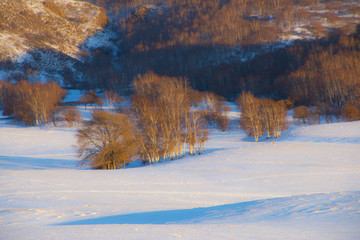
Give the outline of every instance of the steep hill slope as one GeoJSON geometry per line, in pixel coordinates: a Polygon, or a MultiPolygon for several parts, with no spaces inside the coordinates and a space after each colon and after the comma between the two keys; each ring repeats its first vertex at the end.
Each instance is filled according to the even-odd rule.
{"type": "Polygon", "coordinates": [[[0,1],[0,43],[2,47],[0,49],[0,60],[5,60],[20,61],[30,52],[39,49],[50,49],[75,58],[79,51],[78,46],[86,39],[97,31],[102,29],[107,24],[107,16],[104,9],[82,1],[65,0],[61,1],[22,0],[17,1],[9,0],[0,1]]]}

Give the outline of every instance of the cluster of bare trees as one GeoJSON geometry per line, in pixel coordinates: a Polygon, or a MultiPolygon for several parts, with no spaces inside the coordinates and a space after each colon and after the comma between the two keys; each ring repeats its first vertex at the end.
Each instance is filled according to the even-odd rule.
{"type": "Polygon", "coordinates": [[[315,45],[307,52],[304,58],[299,54],[297,57],[299,61],[298,65],[295,65],[295,70],[278,78],[275,85],[284,90],[285,95],[293,99],[297,105],[306,105],[311,107],[310,110],[315,110],[314,115],[319,114],[325,116],[327,123],[330,115],[340,116],[346,105],[351,104],[360,110],[360,71],[358,66],[360,63],[360,31],[352,36],[338,35],[331,39],[328,45],[315,45]]]}
{"type": "Polygon", "coordinates": [[[319,104],[311,107],[303,106],[298,106],[294,108],[293,112],[293,116],[294,120],[301,124],[306,124],[306,123],[311,125],[316,124],[320,124],[322,119],[327,123],[330,123],[334,121],[334,117],[338,122],[341,118],[346,121],[356,121],[360,120],[360,109],[359,111],[360,106],[357,106],[350,102],[344,105],[341,109],[335,109],[330,107],[326,104],[319,104]]]}
{"type": "Polygon", "coordinates": [[[228,115],[229,110],[230,112],[230,107],[226,105],[226,100],[224,97],[216,95],[215,93],[211,92],[205,92],[203,93],[197,92],[198,97],[197,101],[202,113],[209,124],[214,124],[223,131],[227,131],[226,130],[230,124],[230,121],[228,115]]]}
{"type": "Polygon", "coordinates": [[[360,75],[360,71],[358,66],[360,62],[360,57],[359,52],[354,51],[342,52],[336,54],[326,51],[313,53],[308,59],[305,64],[296,71],[289,75],[289,82],[291,90],[291,95],[300,102],[306,103],[321,102],[325,102],[334,107],[340,109],[348,102],[355,103],[360,95],[360,87],[359,89],[360,79],[357,77],[360,75]]]}
{"type": "Polygon", "coordinates": [[[2,82],[0,85],[0,93],[4,109],[4,115],[11,116],[17,120],[29,125],[37,125],[49,122],[53,120],[56,112],[59,111],[59,104],[66,95],[66,91],[63,89],[55,82],[43,83],[39,82],[31,83],[25,80],[14,83],[10,82],[2,82]]]}
{"type": "Polygon", "coordinates": [[[241,126],[248,134],[248,136],[253,136],[256,142],[258,141],[260,137],[266,134],[268,138],[272,137],[275,138],[280,137],[282,131],[287,129],[288,125],[286,119],[287,109],[286,104],[282,101],[277,102],[273,100],[269,99],[262,99],[254,97],[250,92],[246,93],[244,92],[238,97],[237,102],[238,106],[241,107],[241,113],[240,122],[241,126]]]}
{"type": "Polygon", "coordinates": [[[297,106],[293,111],[293,118],[299,122],[299,124],[301,123],[305,124],[308,119],[309,121],[310,116],[310,112],[308,107],[304,106],[297,106]]]}
{"type": "MultiPolygon", "coordinates": [[[[321,122],[321,118],[323,117],[327,123],[332,122],[334,117],[331,113],[330,115],[331,110],[325,104],[321,104],[323,105],[314,106],[310,108],[306,106],[298,106],[294,108],[293,113],[293,119],[299,123],[300,126],[301,122],[303,124],[307,123],[311,125],[316,124],[320,124],[321,122]]],[[[339,118],[338,114],[335,117],[339,118]]]]}
{"type": "Polygon", "coordinates": [[[193,92],[186,79],[160,76],[150,72],[146,74],[138,76],[134,81],[135,93],[132,97],[134,115],[136,120],[139,133],[142,137],[141,152],[142,158],[151,163],[157,162],[161,159],[165,160],[182,157],[185,153],[187,143],[190,154],[201,153],[203,150],[203,144],[207,141],[208,131],[205,127],[205,121],[201,113],[191,110],[191,95],[193,92]]]}
{"type": "MultiPolygon", "coordinates": [[[[82,163],[89,163],[93,168],[113,169],[122,167],[136,157],[144,162],[153,163],[183,157],[187,152],[192,155],[204,152],[204,144],[208,139],[208,131],[203,111],[195,110],[192,106],[197,92],[192,89],[186,79],[162,76],[149,72],[136,78],[133,83],[135,92],[131,99],[133,105],[119,108],[120,113],[95,110],[92,121],[84,122],[77,135],[78,145],[78,152],[82,159],[82,163]]],[[[114,104],[123,101],[116,93],[108,91],[104,95],[106,100],[114,104]]]]}

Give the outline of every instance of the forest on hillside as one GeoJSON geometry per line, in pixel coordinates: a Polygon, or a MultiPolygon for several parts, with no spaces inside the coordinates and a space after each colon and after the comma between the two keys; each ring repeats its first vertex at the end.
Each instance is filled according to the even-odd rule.
{"type": "Polygon", "coordinates": [[[121,53],[117,56],[113,56],[111,51],[102,48],[90,53],[88,68],[89,78],[88,87],[113,89],[119,92],[131,83],[137,75],[152,71],[160,75],[189,78],[192,88],[202,91],[211,91],[233,101],[242,91],[250,91],[256,96],[277,99],[290,99],[297,105],[305,104],[310,106],[325,104],[332,108],[340,109],[348,102],[358,106],[360,78],[358,65],[360,58],[360,27],[353,24],[341,25],[341,14],[335,15],[334,11],[342,13],[360,13],[360,7],[355,2],[307,0],[295,1],[289,0],[255,1],[246,0],[238,1],[212,1],[186,0],[148,1],[140,0],[128,1],[92,0],[93,3],[108,9],[108,13],[114,25],[122,33],[119,38],[121,53]],[[307,30],[311,32],[311,38],[294,41],[289,44],[283,44],[281,39],[297,26],[308,26],[307,30]],[[113,67],[112,62],[117,62],[122,66],[120,71],[113,67]],[[319,14],[316,10],[325,6],[327,12],[319,14]],[[318,20],[320,15],[328,25],[318,20]]]}
{"type": "MultiPolygon", "coordinates": [[[[138,76],[150,72],[166,77],[187,78],[193,89],[204,92],[209,91],[233,101],[243,92],[251,92],[255,97],[270,98],[277,100],[288,100],[295,105],[315,106],[337,115],[347,103],[359,108],[360,84],[359,64],[360,56],[360,27],[359,23],[360,5],[357,1],[317,0],[147,0],[88,0],[106,11],[106,31],[117,32],[112,41],[118,51],[110,47],[100,47],[86,48],[86,43],[81,47],[77,59],[71,59],[71,64],[63,64],[71,57],[51,51],[47,54],[34,51],[31,56],[36,61],[42,61],[43,56],[51,58],[61,67],[62,86],[70,88],[112,90],[122,95],[130,95],[134,89],[133,82],[138,76]]],[[[14,73],[4,80],[36,80],[40,69],[30,63],[22,66],[22,72],[14,73]]],[[[12,69],[12,63],[4,62],[0,64],[3,70],[12,69]]],[[[49,1],[48,6],[61,12],[55,2],[49,1]]]]}

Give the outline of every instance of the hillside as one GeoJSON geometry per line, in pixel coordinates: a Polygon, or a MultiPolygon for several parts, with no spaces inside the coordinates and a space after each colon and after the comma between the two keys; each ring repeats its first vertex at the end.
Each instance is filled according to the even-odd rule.
{"type": "Polygon", "coordinates": [[[189,239],[358,240],[360,235],[360,14],[360,2],[355,0],[43,0],[0,0],[0,240],[61,239],[189,239]]]}
{"type": "Polygon", "coordinates": [[[331,59],[352,58],[356,63],[359,55],[358,47],[360,3],[356,1],[319,1],[305,0],[297,1],[287,0],[265,1],[200,1],[196,0],[186,1],[169,0],[165,1],[152,1],[136,0],[126,1],[92,0],[92,2],[106,9],[114,25],[121,30],[116,43],[121,51],[115,59],[111,50],[103,49],[91,56],[95,56],[90,63],[97,66],[96,71],[89,69],[90,74],[89,83],[93,88],[111,88],[119,91],[133,81],[135,76],[151,71],[161,75],[187,77],[194,88],[203,91],[212,91],[232,100],[242,91],[250,91],[259,96],[268,96],[274,98],[293,98],[296,104],[322,102],[324,98],[309,97],[305,99],[294,95],[293,82],[286,80],[306,68],[309,75],[297,81],[306,83],[302,88],[308,88],[308,78],[316,74],[321,76],[330,75],[340,82],[344,79],[353,79],[357,74],[356,67],[346,71],[348,63],[337,62],[326,72],[323,68],[317,73],[314,68],[301,65],[314,63],[328,66],[331,59]],[[120,68],[113,67],[110,62],[120,63],[120,68]],[[341,71],[344,77],[337,77],[341,71]]]}
{"type": "Polygon", "coordinates": [[[107,24],[107,17],[104,9],[98,7],[83,1],[71,1],[73,0],[60,1],[22,0],[18,1],[6,0],[0,2],[0,44],[6,47],[0,49],[0,60],[4,61],[6,60],[19,61],[32,51],[39,49],[50,49],[75,58],[79,52],[78,48],[81,43],[97,31],[102,29],[107,24]]]}
{"type": "Polygon", "coordinates": [[[355,32],[356,25],[360,23],[360,3],[356,1],[306,1],[280,0],[260,1],[254,0],[232,1],[201,1],[197,0],[187,1],[167,0],[169,1],[148,1],[148,4],[141,5],[125,17],[120,26],[125,32],[125,39],[131,50],[138,51],[157,50],[180,46],[216,46],[233,47],[251,45],[267,44],[298,39],[315,39],[327,36],[330,31],[337,29],[347,34],[355,32]]]}
{"type": "Polygon", "coordinates": [[[0,50],[0,79],[11,80],[27,79],[33,81],[43,81],[45,82],[54,80],[65,86],[71,83],[74,87],[76,82],[83,80],[81,57],[83,53],[80,48],[84,41],[104,28],[108,21],[106,13],[104,9],[83,1],[77,1],[67,0],[61,1],[20,0],[18,1],[6,0],[0,2],[0,50]]]}
{"type": "Polygon", "coordinates": [[[39,1],[30,1],[2,1],[0,44],[8,47],[1,48],[0,79],[9,80],[28,79],[32,81],[40,80],[44,81],[55,80],[65,87],[88,89],[111,89],[122,94],[128,94],[133,79],[138,75],[151,71],[160,75],[186,77],[194,89],[202,91],[212,91],[231,100],[235,99],[241,91],[250,91],[257,96],[264,96],[276,99],[291,99],[296,105],[303,104],[310,105],[323,104],[340,109],[348,101],[356,105],[355,99],[360,95],[358,62],[360,58],[360,2],[352,0],[345,1],[311,0],[234,1],[164,0],[134,0],[124,1],[102,0],[76,1],[47,1],[43,3],[39,1]]]}

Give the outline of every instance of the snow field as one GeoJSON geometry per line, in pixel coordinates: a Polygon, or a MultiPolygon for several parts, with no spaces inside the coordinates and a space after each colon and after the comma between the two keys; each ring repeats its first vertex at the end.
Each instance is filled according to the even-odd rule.
{"type": "MultiPolygon", "coordinates": [[[[77,159],[73,149],[75,128],[34,127],[22,128],[2,119],[0,123],[0,239],[210,239],[360,239],[360,122],[326,124],[313,126],[293,126],[278,140],[263,140],[257,144],[242,131],[236,128],[226,133],[213,130],[203,155],[152,165],[113,171],[100,171],[76,167],[77,159]]],[[[233,111],[230,117],[235,118],[233,111]]]]}

